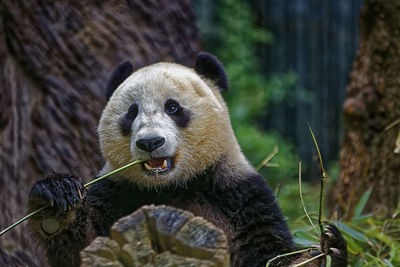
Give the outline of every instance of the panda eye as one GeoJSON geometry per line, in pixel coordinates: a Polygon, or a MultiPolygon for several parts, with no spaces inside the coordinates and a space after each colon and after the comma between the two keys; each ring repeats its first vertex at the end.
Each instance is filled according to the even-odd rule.
{"type": "Polygon", "coordinates": [[[184,107],[181,107],[179,103],[176,100],[172,99],[168,99],[165,103],[165,111],[176,124],[178,127],[182,127],[183,128],[187,127],[189,123],[191,118],[191,114],[190,110],[184,107]]]}
{"type": "Polygon", "coordinates": [[[179,103],[177,101],[170,99],[166,102],[165,106],[165,110],[167,114],[176,114],[180,109],[179,103]]]}

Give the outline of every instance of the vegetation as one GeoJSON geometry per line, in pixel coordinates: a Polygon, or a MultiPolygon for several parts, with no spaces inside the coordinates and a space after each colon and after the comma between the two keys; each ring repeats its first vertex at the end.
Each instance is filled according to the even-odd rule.
{"type": "Polygon", "coordinates": [[[278,181],[282,183],[297,175],[297,157],[293,150],[293,146],[276,133],[265,132],[257,123],[257,119],[266,112],[269,103],[273,100],[279,101],[286,97],[286,93],[296,84],[296,76],[292,73],[277,75],[269,79],[260,73],[260,64],[256,52],[256,46],[261,44],[266,45],[273,41],[273,35],[265,29],[255,26],[254,18],[247,3],[235,0],[221,0],[218,6],[219,21],[218,34],[219,38],[216,42],[216,49],[206,48],[215,55],[224,63],[230,83],[230,91],[224,95],[230,109],[232,124],[240,144],[244,152],[253,165],[258,164],[268,153],[272,152],[277,145],[280,153],[271,160],[281,168],[263,168],[264,176],[270,177],[269,182],[274,184],[278,181]]]}
{"type": "MultiPolygon", "coordinates": [[[[363,214],[362,212],[368,200],[371,190],[367,190],[357,205],[356,211],[352,219],[346,222],[336,221],[333,219],[328,221],[338,226],[347,242],[349,257],[349,266],[361,267],[362,266],[400,266],[400,234],[400,207],[391,218],[386,220],[380,220],[373,217],[372,214],[363,214]]],[[[315,234],[307,219],[303,216],[296,221],[292,226],[295,242],[301,246],[309,246],[318,242],[318,238],[315,234]]],[[[314,213],[310,217],[316,221],[318,216],[314,213]]],[[[315,195],[319,194],[315,191],[315,195]]]]}
{"type": "MultiPolygon", "coordinates": [[[[306,247],[318,243],[319,239],[303,211],[299,195],[299,186],[297,182],[297,166],[298,158],[294,152],[292,145],[276,133],[267,132],[261,129],[257,123],[257,119],[267,111],[269,103],[276,101],[311,98],[308,94],[297,85],[296,75],[292,73],[282,74],[267,78],[260,73],[260,63],[257,56],[256,45],[267,45],[274,41],[272,34],[266,30],[256,26],[253,14],[247,3],[239,0],[219,0],[218,5],[218,39],[213,41],[213,46],[206,49],[217,55],[225,65],[230,82],[231,91],[224,96],[230,108],[232,123],[236,134],[244,153],[255,166],[268,154],[272,152],[275,146],[279,146],[279,152],[271,161],[278,164],[280,168],[263,168],[264,175],[275,189],[281,207],[288,219],[289,225],[295,235],[295,241],[298,245],[306,247]]],[[[338,221],[333,218],[327,219],[328,222],[336,224],[344,236],[348,244],[349,260],[349,266],[400,266],[400,210],[400,206],[390,219],[382,221],[375,218],[370,214],[362,213],[370,194],[370,189],[363,196],[359,202],[353,218],[347,222],[338,221]]],[[[319,186],[306,183],[302,185],[303,199],[313,221],[317,226],[318,218],[318,206],[319,186]]],[[[329,170],[331,174],[329,181],[336,181],[338,170],[337,164],[331,164],[329,170]]]]}

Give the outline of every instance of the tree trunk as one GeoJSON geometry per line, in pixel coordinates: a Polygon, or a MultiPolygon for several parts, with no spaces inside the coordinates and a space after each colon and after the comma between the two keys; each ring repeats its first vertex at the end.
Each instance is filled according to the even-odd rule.
{"type": "MultiPolygon", "coordinates": [[[[195,19],[188,0],[168,1],[155,0],[145,1],[94,1],[78,1],[2,0],[0,6],[0,167],[0,229],[5,228],[25,214],[29,189],[37,179],[52,171],[72,173],[81,177],[86,181],[96,175],[103,163],[98,147],[96,129],[99,117],[106,102],[105,95],[105,85],[113,69],[118,63],[129,59],[136,67],[159,61],[175,61],[190,66],[200,48],[199,34],[195,24],[195,19]]],[[[16,254],[17,249],[32,255],[39,254],[34,249],[35,245],[28,235],[26,228],[23,224],[0,238],[0,264],[6,253],[16,254]]],[[[36,262],[42,266],[44,260],[35,258],[36,262]]]]}
{"type": "Polygon", "coordinates": [[[392,215],[399,203],[400,191],[400,151],[396,150],[396,140],[399,135],[400,126],[399,122],[400,112],[400,2],[396,0],[367,0],[361,14],[360,21],[360,32],[361,36],[359,52],[354,64],[350,84],[347,89],[347,98],[344,104],[344,115],[345,133],[340,155],[340,172],[338,184],[335,194],[335,200],[334,208],[342,218],[350,219],[361,196],[367,189],[372,188],[372,192],[365,211],[372,212],[380,218],[386,218],[392,215]]]}
{"type": "Polygon", "coordinates": [[[212,266],[226,267],[230,266],[230,257],[227,239],[223,231],[203,218],[195,216],[190,212],[166,206],[156,206],[152,205],[143,207],[132,214],[118,220],[112,227],[110,231],[110,237],[98,237],[92,241],[90,245],[81,252],[82,267],[97,266],[212,266]]]}

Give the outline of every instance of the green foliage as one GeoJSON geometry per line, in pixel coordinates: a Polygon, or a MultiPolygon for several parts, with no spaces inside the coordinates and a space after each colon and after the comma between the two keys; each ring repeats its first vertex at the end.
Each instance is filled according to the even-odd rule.
{"type": "Polygon", "coordinates": [[[341,229],[347,242],[350,255],[350,262],[351,266],[400,266],[400,238],[400,206],[390,219],[382,220],[376,219],[370,214],[361,214],[368,200],[371,193],[371,189],[368,189],[363,195],[356,206],[355,213],[351,221],[345,223],[341,222],[337,222],[339,229],[341,229]]]}
{"type": "Polygon", "coordinates": [[[224,63],[230,83],[230,92],[224,95],[229,107],[233,127],[244,153],[253,165],[259,163],[275,146],[279,146],[279,154],[271,161],[279,164],[279,168],[265,168],[261,171],[274,183],[279,180],[291,178],[296,175],[297,159],[293,151],[293,146],[275,133],[268,133],[257,127],[256,120],[266,112],[269,101],[281,101],[288,98],[286,92],[293,88],[297,81],[296,75],[292,73],[277,75],[268,80],[260,71],[260,62],[256,52],[256,44],[270,44],[273,40],[272,34],[264,29],[256,26],[251,10],[246,2],[237,0],[221,0],[218,7],[219,31],[219,45],[216,51],[211,51],[224,63]]]}
{"type": "MultiPolygon", "coordinates": [[[[299,188],[298,183],[292,182],[280,184],[279,189],[277,196],[279,203],[279,205],[287,219],[288,224],[290,229],[294,229],[306,227],[310,226],[307,220],[300,201],[299,196],[299,188]]],[[[318,206],[319,184],[313,185],[309,183],[302,182],[302,193],[306,208],[309,214],[313,218],[317,217],[318,206]]]]}
{"type": "MultiPolygon", "coordinates": [[[[273,42],[273,35],[264,29],[256,26],[255,20],[247,3],[240,0],[219,0],[217,4],[218,24],[208,28],[213,34],[212,39],[213,47],[208,47],[209,51],[213,53],[224,63],[230,83],[230,91],[224,96],[230,108],[232,123],[239,142],[244,152],[253,165],[257,165],[271,152],[275,146],[279,146],[279,152],[270,162],[279,164],[279,168],[263,168],[264,175],[275,188],[280,206],[288,218],[289,225],[293,232],[296,244],[303,246],[310,246],[319,242],[319,238],[315,233],[302,210],[297,179],[288,179],[297,177],[297,158],[293,150],[293,146],[277,134],[264,131],[257,126],[257,119],[266,113],[270,103],[278,104],[283,102],[291,104],[297,101],[310,102],[313,97],[310,93],[297,85],[297,75],[293,73],[276,74],[267,78],[260,73],[260,62],[256,52],[257,45],[267,45],[273,42]]],[[[330,221],[338,226],[347,241],[349,253],[349,266],[400,266],[400,221],[399,216],[400,210],[390,219],[383,221],[375,219],[369,214],[362,213],[371,191],[367,191],[358,204],[353,219],[349,222],[330,221]]],[[[319,185],[302,184],[304,202],[313,221],[317,222],[319,185]]],[[[329,165],[330,180],[335,182],[339,169],[338,163],[329,165]]]]}
{"type": "MultiPolygon", "coordinates": [[[[230,91],[224,96],[230,108],[232,123],[239,142],[244,152],[253,165],[257,165],[263,160],[265,156],[272,152],[275,146],[279,146],[279,152],[270,162],[279,164],[279,168],[266,167],[262,169],[270,184],[274,185],[280,206],[288,218],[289,225],[293,232],[296,244],[303,246],[310,246],[319,242],[319,238],[315,233],[302,210],[297,179],[289,179],[297,177],[297,158],[293,150],[293,146],[277,134],[264,131],[257,126],[257,119],[267,112],[269,103],[279,104],[283,102],[291,104],[297,101],[311,102],[313,96],[307,91],[297,85],[297,75],[293,73],[276,74],[267,78],[260,73],[260,62],[256,52],[257,45],[267,45],[274,41],[271,33],[257,26],[248,4],[244,1],[236,0],[219,0],[217,6],[217,11],[219,23],[208,28],[213,34],[212,41],[214,46],[207,49],[214,54],[224,63],[230,83],[230,91]]],[[[349,266],[400,266],[400,221],[399,216],[400,210],[390,219],[383,221],[375,219],[370,215],[362,213],[371,191],[367,191],[358,204],[353,220],[346,222],[330,221],[338,226],[348,243],[349,255],[349,266]]],[[[319,185],[302,184],[304,202],[313,221],[317,222],[319,185]]],[[[337,163],[329,165],[330,181],[336,180],[339,168],[337,163]]]]}
{"type": "Polygon", "coordinates": [[[272,152],[274,147],[278,146],[279,150],[278,154],[272,158],[271,163],[277,163],[279,167],[264,167],[261,171],[264,176],[268,178],[269,183],[274,184],[283,183],[296,174],[297,168],[296,161],[297,163],[297,158],[293,153],[293,146],[288,143],[277,134],[273,133],[267,133],[257,128],[256,126],[245,123],[241,124],[237,124],[234,126],[237,137],[244,153],[253,165],[253,166],[257,166],[268,154],[272,152]]]}
{"type": "MultiPolygon", "coordinates": [[[[330,223],[334,223],[341,231],[347,243],[349,256],[349,266],[355,266],[359,267],[370,266],[400,266],[400,234],[400,206],[391,219],[382,220],[376,219],[370,214],[361,214],[370,196],[371,190],[367,190],[357,204],[355,213],[351,221],[345,222],[330,220],[330,223]]],[[[311,227],[306,219],[302,218],[296,221],[294,235],[296,244],[307,247],[318,242],[318,237],[316,237],[311,227]]],[[[317,216],[311,216],[313,219],[317,220],[317,216]]],[[[316,207],[310,210],[316,210],[316,207]]]]}
{"type": "Polygon", "coordinates": [[[219,16],[221,27],[220,35],[221,39],[220,46],[216,53],[224,64],[230,81],[231,91],[226,96],[229,105],[233,120],[242,122],[258,115],[260,111],[264,109],[267,102],[270,91],[267,85],[267,81],[264,76],[260,73],[260,63],[256,54],[256,44],[261,43],[266,44],[272,41],[272,35],[267,31],[261,28],[255,26],[254,18],[251,13],[249,6],[244,2],[236,0],[222,0],[219,9],[219,16]]]}

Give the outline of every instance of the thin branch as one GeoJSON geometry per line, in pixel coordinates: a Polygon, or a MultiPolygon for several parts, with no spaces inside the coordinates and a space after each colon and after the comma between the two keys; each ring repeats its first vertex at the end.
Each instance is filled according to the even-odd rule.
{"type": "Polygon", "coordinates": [[[320,151],[314,134],[309,124],[308,125],[309,129],[313,139],[315,146],[317,150],[320,163],[320,199],[319,216],[318,221],[321,233],[321,234],[324,233],[324,226],[322,221],[323,215],[324,205],[323,207],[324,201],[324,195],[325,175],[325,170],[323,166],[323,163],[320,151]]]}
{"type": "Polygon", "coordinates": [[[121,167],[106,174],[100,177],[85,184],[84,186],[87,187],[97,182],[110,176],[119,172],[136,164],[143,162],[145,160],[137,160],[121,167]]]}
{"type": "MultiPolygon", "coordinates": [[[[85,184],[84,186],[87,187],[99,181],[108,177],[121,171],[138,163],[143,162],[143,160],[137,160],[135,161],[130,163],[111,172],[104,175],[85,184]]],[[[1,236],[10,230],[23,222],[34,215],[42,211],[48,207],[50,206],[48,205],[46,205],[27,215],[8,227],[3,230],[0,232],[0,236],[1,236]]]]}
{"type": "Polygon", "coordinates": [[[308,248],[306,249],[300,250],[287,253],[279,255],[278,255],[275,257],[271,259],[267,262],[266,267],[269,267],[272,262],[280,258],[298,254],[309,251],[313,248],[308,248]]]}
{"type": "Polygon", "coordinates": [[[299,264],[290,265],[290,267],[296,267],[303,266],[308,263],[313,261],[321,257],[326,256],[322,253],[318,255],[302,262],[298,263],[299,264]]]}
{"type": "Polygon", "coordinates": [[[385,127],[384,132],[385,132],[392,128],[396,125],[400,123],[400,117],[398,118],[392,122],[387,126],[385,127]]]}
{"type": "Polygon", "coordinates": [[[24,221],[29,218],[45,209],[50,205],[45,205],[47,206],[44,206],[31,213],[17,221],[13,224],[6,228],[0,232],[0,236],[1,236],[10,230],[24,221]]]}
{"type": "Polygon", "coordinates": [[[319,235],[309,215],[306,209],[303,198],[302,194],[302,190],[301,173],[301,162],[299,162],[299,192],[301,201],[305,214],[313,228],[315,233],[316,233],[316,236],[320,236],[319,235]]]}
{"type": "Polygon", "coordinates": [[[273,152],[266,157],[260,164],[256,169],[258,171],[263,167],[267,165],[267,164],[278,152],[278,146],[275,146],[273,152]]]}

